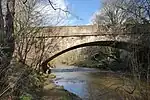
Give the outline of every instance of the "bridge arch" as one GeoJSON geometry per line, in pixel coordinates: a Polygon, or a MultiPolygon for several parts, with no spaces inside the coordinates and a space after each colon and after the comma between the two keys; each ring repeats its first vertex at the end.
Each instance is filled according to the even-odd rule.
{"type": "Polygon", "coordinates": [[[92,46],[107,46],[120,49],[123,49],[127,51],[132,52],[133,49],[136,48],[141,47],[143,46],[138,44],[126,42],[116,41],[96,41],[94,42],[90,42],[81,44],[68,48],[57,53],[46,60],[41,64],[42,67],[46,67],[48,62],[59,56],[60,56],[60,55],[72,50],[83,47],[92,46]]]}

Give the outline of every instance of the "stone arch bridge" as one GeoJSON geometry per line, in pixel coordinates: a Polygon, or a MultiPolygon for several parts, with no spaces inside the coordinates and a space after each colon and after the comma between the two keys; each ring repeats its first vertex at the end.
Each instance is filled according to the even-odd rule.
{"type": "Polygon", "coordinates": [[[132,51],[134,49],[138,47],[144,47],[148,48],[150,47],[149,42],[150,44],[150,25],[143,25],[139,24],[141,25],[124,25],[119,27],[117,26],[111,26],[93,25],[75,26],[67,26],[49,27],[44,27],[40,33],[38,34],[37,38],[47,38],[47,41],[44,43],[49,44],[52,38],[53,39],[58,39],[57,44],[57,48],[53,54],[48,54],[49,56],[44,62],[43,60],[42,66],[46,66],[49,61],[64,53],[77,48],[88,46],[110,46],[115,48],[124,49],[128,51],[132,51]]]}

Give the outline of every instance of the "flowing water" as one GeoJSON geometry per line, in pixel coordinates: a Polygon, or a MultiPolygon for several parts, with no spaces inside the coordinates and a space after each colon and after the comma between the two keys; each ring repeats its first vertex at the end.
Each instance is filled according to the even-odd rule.
{"type": "Polygon", "coordinates": [[[122,81],[120,81],[120,75],[116,74],[112,72],[101,72],[97,69],[84,68],[72,67],[71,68],[57,69],[52,70],[52,72],[56,75],[56,79],[54,79],[55,84],[57,85],[64,86],[64,89],[68,90],[68,91],[73,93],[77,95],[84,100],[123,100],[118,91],[115,91],[116,86],[118,86],[115,84],[122,84],[122,81]]]}

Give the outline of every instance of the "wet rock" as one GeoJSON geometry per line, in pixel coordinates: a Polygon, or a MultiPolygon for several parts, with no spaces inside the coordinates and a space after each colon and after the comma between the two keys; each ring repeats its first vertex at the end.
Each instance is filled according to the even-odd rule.
{"type": "Polygon", "coordinates": [[[47,85],[45,85],[43,89],[46,90],[51,90],[55,88],[55,84],[51,83],[47,85]]]}

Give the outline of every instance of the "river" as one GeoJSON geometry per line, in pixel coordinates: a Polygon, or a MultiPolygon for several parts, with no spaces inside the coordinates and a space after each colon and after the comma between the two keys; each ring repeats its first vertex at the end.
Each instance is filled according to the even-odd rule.
{"type": "Polygon", "coordinates": [[[56,77],[54,80],[55,84],[57,85],[64,86],[64,89],[68,90],[68,91],[73,93],[77,95],[84,100],[124,100],[121,93],[116,90],[117,86],[119,86],[122,84],[123,84],[121,80],[121,75],[116,74],[116,73],[104,71],[99,71],[98,69],[90,68],[80,68],[76,67],[72,66],[74,67],[67,67],[55,69],[52,70],[52,71],[54,75],[55,73],[56,77]]]}

